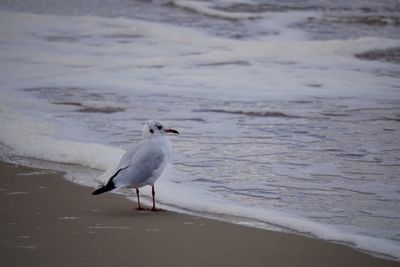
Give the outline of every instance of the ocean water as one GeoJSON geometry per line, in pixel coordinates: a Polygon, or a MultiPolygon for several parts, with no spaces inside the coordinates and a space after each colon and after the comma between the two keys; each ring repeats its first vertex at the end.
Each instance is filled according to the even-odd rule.
{"type": "MultiPolygon", "coordinates": [[[[0,1],[0,145],[2,158],[9,161],[35,163],[66,170],[68,179],[80,184],[95,187],[107,180],[124,151],[140,140],[142,124],[149,119],[160,119],[181,132],[180,137],[171,137],[174,151],[172,163],[156,184],[158,200],[166,209],[202,215],[260,228],[295,232],[349,245],[373,254],[400,260],[400,6],[398,1],[265,1],[258,0],[212,1],[177,0],[173,1],[113,1],[112,5],[99,0],[79,1],[0,1]]],[[[135,198],[128,189],[119,193],[135,198]]]]}

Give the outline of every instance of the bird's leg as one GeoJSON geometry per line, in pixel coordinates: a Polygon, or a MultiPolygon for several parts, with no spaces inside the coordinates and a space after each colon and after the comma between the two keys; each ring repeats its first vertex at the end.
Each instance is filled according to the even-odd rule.
{"type": "Polygon", "coordinates": [[[143,208],[141,207],[139,195],[139,190],[140,189],[136,188],[137,201],[138,207],[137,205],[137,210],[143,210],[143,208]]]}
{"type": "Polygon", "coordinates": [[[152,187],[152,194],[153,206],[151,210],[154,211],[164,211],[161,209],[156,208],[155,203],[155,190],[153,185],[152,187]]]}

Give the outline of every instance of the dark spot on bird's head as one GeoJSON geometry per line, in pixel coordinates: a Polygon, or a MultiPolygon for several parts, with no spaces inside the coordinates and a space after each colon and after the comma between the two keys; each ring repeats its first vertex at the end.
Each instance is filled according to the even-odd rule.
{"type": "Polygon", "coordinates": [[[154,130],[153,129],[149,129],[149,131],[152,135],[154,132],[154,130]]]}

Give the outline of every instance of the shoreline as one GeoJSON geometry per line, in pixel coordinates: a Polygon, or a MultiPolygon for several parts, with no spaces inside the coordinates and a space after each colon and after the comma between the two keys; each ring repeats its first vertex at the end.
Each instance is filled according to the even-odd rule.
{"type": "Polygon", "coordinates": [[[107,266],[113,265],[164,266],[343,266],[400,266],[400,262],[378,258],[343,245],[293,234],[263,230],[195,216],[167,211],[162,212],[138,211],[134,209],[136,204],[117,194],[91,195],[93,188],[81,186],[64,179],[63,174],[59,172],[15,165],[1,162],[0,196],[1,200],[0,221],[2,229],[0,236],[1,266],[36,266],[40,265],[61,266],[86,266],[90,265],[107,266]]]}

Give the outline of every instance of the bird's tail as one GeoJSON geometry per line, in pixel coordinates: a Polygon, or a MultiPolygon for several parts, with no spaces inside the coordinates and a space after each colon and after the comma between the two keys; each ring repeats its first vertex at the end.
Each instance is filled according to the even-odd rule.
{"type": "Polygon", "coordinates": [[[93,192],[92,195],[96,195],[100,194],[113,190],[115,188],[116,188],[114,183],[113,182],[111,178],[110,181],[105,185],[103,185],[93,192]]]}

